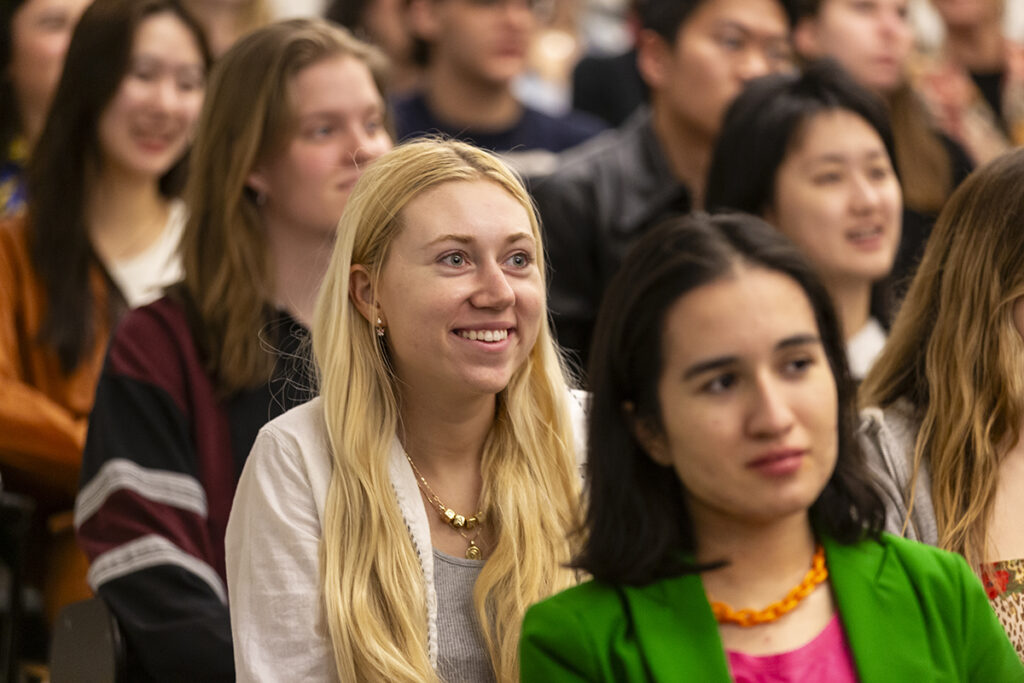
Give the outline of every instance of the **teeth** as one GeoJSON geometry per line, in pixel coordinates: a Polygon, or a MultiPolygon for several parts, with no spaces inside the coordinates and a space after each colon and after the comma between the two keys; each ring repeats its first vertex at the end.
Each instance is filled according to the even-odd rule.
{"type": "Polygon", "coordinates": [[[508,337],[508,329],[501,330],[464,330],[459,333],[462,337],[473,341],[496,342],[502,341],[508,337]]]}
{"type": "Polygon", "coordinates": [[[863,239],[873,237],[879,234],[883,231],[880,227],[873,227],[861,230],[851,231],[850,236],[854,239],[863,239]]]}

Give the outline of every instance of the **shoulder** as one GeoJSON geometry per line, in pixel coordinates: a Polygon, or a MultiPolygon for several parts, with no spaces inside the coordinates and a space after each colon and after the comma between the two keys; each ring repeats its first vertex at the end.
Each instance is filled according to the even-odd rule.
{"type": "Polygon", "coordinates": [[[422,93],[414,92],[414,93],[393,99],[391,103],[391,108],[394,115],[396,140],[400,141],[419,134],[440,130],[438,122],[430,110],[422,93]]]}
{"type": "Polygon", "coordinates": [[[530,146],[541,147],[556,152],[560,152],[576,146],[603,131],[607,128],[606,124],[598,118],[583,112],[573,111],[560,115],[553,115],[528,107],[524,107],[523,114],[518,126],[522,131],[524,138],[536,138],[525,142],[530,146]]]}
{"type": "Polygon", "coordinates": [[[857,433],[862,443],[866,442],[887,461],[902,461],[912,459],[913,452],[919,426],[919,422],[912,404],[903,398],[884,408],[874,406],[863,409],[860,414],[860,425],[857,433]]]}
{"type": "Polygon", "coordinates": [[[131,310],[122,318],[111,340],[105,372],[129,377],[160,385],[177,397],[182,396],[190,375],[205,375],[184,308],[180,303],[169,297],[164,297],[150,304],[131,310]]]}
{"type": "Polygon", "coordinates": [[[930,545],[901,537],[888,533],[883,533],[877,543],[892,557],[897,558],[916,585],[948,586],[952,583],[958,584],[968,577],[973,578],[974,574],[961,555],[930,545]]]}
{"type": "Polygon", "coordinates": [[[571,624],[586,624],[586,630],[595,634],[595,640],[609,642],[600,636],[603,631],[613,630],[623,623],[628,608],[620,590],[609,584],[599,581],[591,580],[561,592],[534,605],[527,611],[523,626],[524,638],[533,635],[541,635],[548,632],[559,633],[571,624]]]}
{"type": "MultiPolygon", "coordinates": [[[[35,277],[28,245],[28,229],[24,219],[19,217],[0,221],[0,282],[5,282],[3,293],[5,297],[14,296],[13,292],[25,288],[29,281],[35,281],[35,277]]],[[[18,297],[24,296],[23,292],[19,293],[18,297]]]]}
{"type": "Polygon", "coordinates": [[[331,466],[330,451],[323,411],[322,399],[318,397],[287,411],[261,428],[246,465],[246,469],[265,470],[282,466],[299,468],[307,471],[311,482],[321,481],[325,490],[330,474],[331,466]]]}
{"type": "Polygon", "coordinates": [[[19,217],[0,221],[0,258],[9,267],[14,265],[29,264],[28,227],[23,217],[19,217]]]}
{"type": "Polygon", "coordinates": [[[645,137],[648,133],[650,117],[649,110],[642,108],[636,112],[619,128],[608,129],[559,155],[557,167],[551,174],[536,181],[536,189],[541,192],[556,193],[574,185],[590,185],[605,179],[612,182],[622,181],[630,184],[638,173],[644,174],[649,165],[645,157],[647,145],[645,137]]]}

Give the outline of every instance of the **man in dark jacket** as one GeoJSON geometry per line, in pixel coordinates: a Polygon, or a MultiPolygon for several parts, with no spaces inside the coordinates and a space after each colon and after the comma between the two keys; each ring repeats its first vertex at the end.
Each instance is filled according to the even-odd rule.
{"type": "Polygon", "coordinates": [[[708,163],[725,109],[748,79],[792,67],[788,14],[782,0],[641,0],[636,6],[642,25],[637,44],[637,66],[650,91],[650,106],[641,108],[619,128],[605,133],[562,156],[554,174],[533,181],[531,187],[543,221],[550,271],[550,303],[559,342],[585,362],[597,310],[605,287],[633,241],[661,218],[701,206],[708,163]]]}

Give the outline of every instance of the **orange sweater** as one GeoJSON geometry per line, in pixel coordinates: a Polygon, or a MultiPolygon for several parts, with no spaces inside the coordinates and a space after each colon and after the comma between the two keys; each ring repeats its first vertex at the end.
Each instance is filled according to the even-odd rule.
{"type": "Polygon", "coordinates": [[[105,326],[106,286],[101,273],[95,271],[91,278],[101,328],[94,348],[69,376],[62,371],[55,351],[37,342],[45,311],[44,291],[30,261],[25,224],[19,219],[0,225],[0,472],[13,474],[45,489],[53,490],[57,497],[72,501],[77,489],[80,464],[87,424],[109,334],[105,326]]]}

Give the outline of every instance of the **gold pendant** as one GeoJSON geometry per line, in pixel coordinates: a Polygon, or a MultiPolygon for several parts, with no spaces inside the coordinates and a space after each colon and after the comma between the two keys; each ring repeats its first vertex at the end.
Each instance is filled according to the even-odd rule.
{"type": "Polygon", "coordinates": [[[470,544],[467,550],[465,555],[467,559],[476,560],[481,560],[481,553],[480,547],[476,546],[474,540],[469,541],[470,544]]]}

